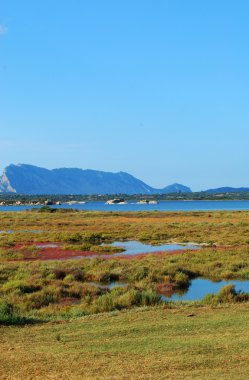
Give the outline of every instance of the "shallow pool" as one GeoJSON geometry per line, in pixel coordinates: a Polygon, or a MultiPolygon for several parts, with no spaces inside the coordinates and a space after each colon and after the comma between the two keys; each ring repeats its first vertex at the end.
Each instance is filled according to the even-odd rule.
{"type": "Polygon", "coordinates": [[[188,244],[172,244],[154,245],[142,243],[138,241],[116,241],[113,243],[109,245],[116,247],[121,247],[125,249],[125,251],[120,253],[114,254],[113,256],[135,255],[140,254],[158,252],[168,251],[183,250],[193,250],[200,249],[200,245],[188,244]]]}
{"type": "Polygon", "coordinates": [[[221,288],[227,285],[234,284],[237,291],[241,291],[249,293],[249,281],[244,281],[234,280],[214,282],[210,280],[206,279],[194,279],[191,283],[188,290],[175,293],[171,296],[168,296],[161,294],[162,300],[167,301],[171,300],[172,301],[194,301],[201,300],[205,295],[212,293],[217,294],[221,288]]]}

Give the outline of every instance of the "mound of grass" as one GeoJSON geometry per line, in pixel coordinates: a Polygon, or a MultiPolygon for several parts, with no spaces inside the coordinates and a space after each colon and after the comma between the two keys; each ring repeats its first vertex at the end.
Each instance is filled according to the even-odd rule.
{"type": "Polygon", "coordinates": [[[27,318],[14,313],[14,309],[13,305],[5,301],[0,301],[0,325],[21,325],[29,323],[31,323],[34,321],[30,318],[27,318]]]}
{"type": "Polygon", "coordinates": [[[227,285],[221,288],[217,295],[213,294],[209,294],[203,298],[202,302],[205,304],[218,305],[216,304],[226,303],[249,302],[249,293],[242,292],[240,291],[236,291],[235,286],[236,285],[230,284],[232,285],[227,285]]]}

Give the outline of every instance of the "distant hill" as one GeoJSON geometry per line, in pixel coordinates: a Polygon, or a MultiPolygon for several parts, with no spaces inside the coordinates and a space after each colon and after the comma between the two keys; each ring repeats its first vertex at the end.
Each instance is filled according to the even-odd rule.
{"type": "Polygon", "coordinates": [[[173,184],[161,189],[157,189],[153,188],[142,181],[127,173],[123,172],[114,173],[92,170],[88,169],[86,170],[74,168],[63,168],[50,170],[30,165],[23,164],[15,165],[12,164],[5,168],[2,176],[0,176],[0,193],[34,194],[114,194],[150,194],[187,193],[191,192],[191,188],[178,184],[173,184]]]}
{"type": "Polygon", "coordinates": [[[238,188],[228,187],[219,187],[221,188],[209,189],[205,191],[205,192],[209,194],[216,194],[233,193],[238,193],[249,192],[249,188],[245,187],[238,188]]]}

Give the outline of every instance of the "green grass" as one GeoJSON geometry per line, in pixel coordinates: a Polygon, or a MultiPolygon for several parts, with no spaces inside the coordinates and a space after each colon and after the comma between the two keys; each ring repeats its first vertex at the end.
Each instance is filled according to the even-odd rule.
{"type": "Polygon", "coordinates": [[[83,211],[75,213],[56,213],[20,212],[1,212],[0,217],[0,227],[2,231],[14,230],[14,234],[1,234],[1,246],[17,242],[33,242],[42,241],[83,242],[110,241],[118,239],[136,239],[141,241],[152,242],[156,244],[171,241],[175,241],[182,242],[191,241],[211,244],[216,243],[225,245],[248,244],[249,240],[249,211],[238,211],[230,212],[226,211],[204,212],[119,212],[94,212],[83,211]],[[31,233],[40,229],[42,233],[31,233]]]}
{"type": "Polygon", "coordinates": [[[148,308],[123,312],[107,313],[100,315],[81,318],[70,322],[42,324],[22,327],[2,327],[0,333],[1,352],[0,357],[0,366],[2,379],[84,379],[227,379],[247,379],[249,370],[249,335],[248,322],[249,304],[236,304],[213,309],[208,307],[186,306],[175,307],[171,309],[163,307],[148,308]]]}

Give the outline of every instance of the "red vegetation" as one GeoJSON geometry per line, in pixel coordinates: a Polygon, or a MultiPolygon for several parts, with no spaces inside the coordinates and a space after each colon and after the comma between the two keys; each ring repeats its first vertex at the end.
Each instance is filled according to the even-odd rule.
{"type": "MultiPolygon", "coordinates": [[[[67,250],[62,248],[59,243],[49,242],[45,242],[37,243],[36,241],[35,246],[38,246],[38,250],[34,252],[30,251],[30,246],[35,244],[34,243],[20,244],[16,245],[14,249],[17,251],[21,250],[23,254],[23,260],[62,260],[77,259],[91,257],[100,257],[104,259],[126,259],[130,260],[134,258],[137,259],[141,259],[149,254],[158,255],[172,255],[188,253],[194,251],[187,250],[161,251],[154,252],[148,253],[143,253],[132,255],[127,255],[124,253],[117,256],[114,254],[108,254],[98,253],[90,251],[83,251],[67,250]],[[48,245],[56,245],[53,247],[48,247],[48,245]],[[27,250],[24,249],[27,248],[27,250]]],[[[199,250],[194,250],[195,253],[199,252],[199,250]]]]}

